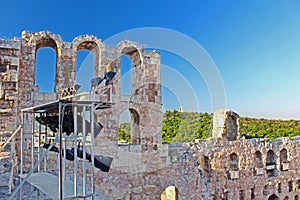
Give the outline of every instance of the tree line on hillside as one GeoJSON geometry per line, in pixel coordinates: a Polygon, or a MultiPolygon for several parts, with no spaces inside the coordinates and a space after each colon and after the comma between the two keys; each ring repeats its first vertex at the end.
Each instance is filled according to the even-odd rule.
{"type": "MultiPolygon", "coordinates": [[[[163,142],[173,142],[171,141],[190,142],[196,139],[204,139],[212,136],[212,121],[213,115],[208,113],[188,112],[180,112],[176,110],[170,111],[169,110],[164,113],[162,124],[162,134],[163,142]]],[[[280,120],[260,119],[245,117],[240,117],[240,127],[241,135],[249,138],[269,138],[272,140],[278,137],[286,136],[291,137],[295,136],[300,135],[300,120],[280,120]]],[[[121,123],[119,129],[119,141],[124,140],[130,143],[130,123],[121,123]]]]}

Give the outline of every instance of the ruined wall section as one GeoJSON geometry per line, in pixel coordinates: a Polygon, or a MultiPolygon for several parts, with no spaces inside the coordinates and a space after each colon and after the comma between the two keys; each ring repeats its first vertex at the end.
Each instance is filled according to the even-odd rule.
{"type": "Polygon", "coordinates": [[[0,122],[1,126],[0,129],[1,135],[5,137],[9,137],[12,132],[16,129],[17,125],[17,120],[16,115],[17,117],[18,100],[17,96],[18,92],[18,77],[20,61],[19,56],[20,56],[21,42],[19,39],[16,38],[12,40],[8,40],[0,39],[0,122]]]}
{"type": "Polygon", "coordinates": [[[253,139],[247,140],[243,138],[233,141],[229,141],[223,138],[210,138],[199,143],[195,143],[191,150],[194,154],[195,158],[199,160],[199,168],[211,184],[211,194],[215,199],[265,199],[274,194],[282,199],[287,196],[291,199],[300,192],[300,171],[296,164],[300,162],[299,149],[300,142],[298,139],[282,138],[272,141],[268,139],[253,139]],[[274,157],[268,158],[270,152],[274,152],[274,157]]]}
{"type": "MultiPolygon", "coordinates": [[[[20,103],[16,108],[20,109],[43,103],[57,99],[62,88],[70,86],[76,83],[76,58],[78,50],[83,49],[92,51],[95,57],[94,76],[103,77],[106,71],[106,66],[109,64],[112,71],[117,72],[116,77],[108,84],[113,88],[109,93],[114,104],[111,108],[96,111],[97,119],[104,127],[96,139],[96,145],[95,154],[108,155],[114,158],[110,173],[103,173],[96,170],[96,182],[100,190],[116,199],[159,199],[161,194],[166,187],[173,185],[178,189],[180,199],[211,199],[211,187],[207,182],[206,176],[202,175],[197,168],[196,161],[191,155],[189,148],[179,143],[167,144],[162,144],[161,132],[162,122],[161,102],[160,55],[156,50],[151,52],[144,50],[142,46],[132,41],[124,41],[115,47],[105,46],[99,38],[91,35],[85,35],[77,37],[71,43],[62,41],[59,35],[44,31],[35,33],[24,31],[16,49],[12,48],[11,55],[15,52],[15,57],[19,59],[19,74],[17,82],[18,89],[16,94],[20,103]],[[43,47],[52,47],[56,53],[56,79],[54,93],[41,93],[35,83],[36,52],[43,47]],[[134,128],[132,135],[132,143],[128,145],[118,145],[118,127],[121,113],[128,108],[133,118],[134,128]],[[120,58],[122,54],[128,55],[132,62],[132,94],[128,96],[121,94],[120,89],[121,71],[120,58]]],[[[31,138],[30,134],[25,134],[24,169],[28,171],[31,166],[30,154],[31,138]]],[[[56,154],[51,153],[47,158],[47,163],[51,166],[46,170],[57,170],[57,163],[56,154]]],[[[26,123],[28,128],[28,133],[30,133],[30,123],[26,123]]],[[[8,50],[1,50],[1,54],[8,50]]],[[[29,121],[31,119],[23,119],[29,121]]]]}
{"type": "Polygon", "coordinates": [[[180,143],[158,144],[156,148],[142,152],[139,146],[133,145],[122,146],[119,155],[121,157],[115,157],[111,169],[110,173],[104,173],[97,170],[96,173],[96,182],[100,184],[97,185],[100,191],[116,199],[160,199],[160,196],[164,190],[169,186],[175,186],[178,191],[178,195],[179,199],[211,200],[212,196],[207,192],[209,189],[206,184],[207,179],[200,174],[196,166],[196,161],[190,152],[189,147],[180,143]]]}
{"type": "Polygon", "coordinates": [[[231,110],[220,109],[220,110],[215,111],[213,115],[213,125],[212,136],[214,137],[218,137],[225,138],[230,141],[236,140],[236,139],[240,138],[239,116],[239,115],[231,110]]]}
{"type": "MultiPolygon", "coordinates": [[[[105,153],[108,155],[117,155],[120,150],[117,142],[118,140],[118,128],[120,120],[120,116],[124,110],[128,109],[130,112],[132,120],[131,144],[138,145],[144,151],[153,148],[154,144],[161,144],[161,128],[162,124],[161,99],[160,76],[160,56],[158,52],[150,52],[143,50],[142,46],[132,41],[123,41],[118,44],[116,48],[104,46],[102,49],[102,66],[110,65],[112,71],[118,72],[117,73],[111,84],[112,88],[112,98],[114,105],[111,109],[97,111],[98,120],[104,127],[96,141],[98,152],[105,153]],[[130,95],[125,95],[121,94],[121,66],[120,59],[122,54],[125,54],[129,56],[132,62],[131,71],[132,69],[132,84],[131,82],[132,92],[130,95]]],[[[106,69],[101,69],[100,74],[104,73],[106,69]]]]}

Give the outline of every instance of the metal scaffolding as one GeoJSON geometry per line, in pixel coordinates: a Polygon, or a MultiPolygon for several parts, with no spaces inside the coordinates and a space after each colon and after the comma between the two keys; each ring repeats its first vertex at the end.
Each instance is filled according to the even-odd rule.
{"type": "Polygon", "coordinates": [[[102,125],[95,122],[95,115],[94,111],[98,109],[106,109],[111,107],[112,103],[110,95],[111,94],[111,86],[106,86],[105,91],[106,97],[94,94],[96,92],[86,92],[69,97],[65,97],[55,101],[33,107],[22,109],[21,151],[20,176],[23,180],[11,196],[12,198],[26,181],[30,183],[47,195],[55,199],[72,199],[93,197],[95,192],[94,173],[94,166],[100,169],[107,172],[112,161],[112,158],[100,156],[100,155],[95,156],[94,147],[94,137],[102,130],[102,125]],[[44,174],[50,170],[47,160],[47,157],[50,151],[58,152],[58,177],[50,173],[44,174]],[[25,149],[26,139],[30,134],[31,138],[31,161],[30,172],[25,166],[25,156],[24,152],[29,150],[27,146],[25,149]],[[52,188],[48,190],[44,187],[50,186],[44,181],[58,182],[58,189],[52,188]],[[73,173],[68,174],[67,165],[67,160],[73,163],[73,173]],[[87,188],[88,182],[88,175],[92,187],[87,188]],[[70,180],[74,187],[68,187],[64,184],[70,184],[70,180]],[[81,176],[77,175],[79,171],[82,172],[81,176]],[[29,123],[32,128],[27,128],[29,123]],[[67,179],[67,175],[72,178],[67,179]]]}

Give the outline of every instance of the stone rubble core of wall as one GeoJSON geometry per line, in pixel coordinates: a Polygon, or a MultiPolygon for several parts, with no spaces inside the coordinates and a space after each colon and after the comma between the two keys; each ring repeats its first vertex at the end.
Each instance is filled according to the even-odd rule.
{"type": "MultiPolygon", "coordinates": [[[[103,76],[106,70],[106,66],[110,64],[111,70],[118,73],[111,83],[112,91],[111,97],[114,104],[110,109],[96,111],[97,121],[102,124],[103,128],[96,138],[96,144],[95,153],[110,156],[114,158],[110,172],[106,173],[96,170],[95,181],[98,190],[115,199],[167,199],[167,188],[174,187],[172,195],[179,199],[285,199],[297,199],[300,192],[300,171],[297,166],[300,162],[299,149],[299,138],[281,138],[271,141],[267,139],[246,139],[240,135],[239,126],[239,116],[231,110],[219,110],[214,113],[213,126],[213,134],[211,138],[185,144],[177,142],[167,143],[162,142],[162,108],[160,62],[160,54],[156,51],[146,51],[141,45],[134,42],[125,40],[114,47],[106,46],[102,40],[95,36],[89,35],[78,36],[71,42],[64,42],[60,35],[45,31],[37,32],[22,31],[22,38],[15,38],[11,40],[0,39],[0,142],[5,141],[12,133],[20,123],[20,109],[38,105],[58,99],[62,89],[76,84],[76,67],[77,51],[84,49],[91,51],[94,55],[94,77],[103,76]],[[53,92],[40,92],[39,87],[35,85],[36,61],[36,52],[43,47],[50,47],[54,49],[56,54],[56,63],[55,88],[53,92]],[[132,72],[131,95],[121,94],[121,62],[120,58],[122,54],[129,56],[132,62],[132,72]],[[131,143],[126,145],[118,145],[118,129],[120,117],[124,110],[129,110],[131,117],[131,143]]],[[[8,162],[6,157],[0,159],[0,180],[5,180],[8,176],[12,177],[11,169],[15,174],[19,171],[20,155],[20,140],[18,136],[12,143],[10,151],[19,158],[8,162]]],[[[25,136],[25,160],[24,168],[29,170],[31,162],[30,158],[31,136],[25,136]]],[[[47,158],[50,170],[57,171],[57,155],[51,152],[47,158]]],[[[1,192],[11,186],[12,180],[8,183],[0,186],[1,192]]]]}

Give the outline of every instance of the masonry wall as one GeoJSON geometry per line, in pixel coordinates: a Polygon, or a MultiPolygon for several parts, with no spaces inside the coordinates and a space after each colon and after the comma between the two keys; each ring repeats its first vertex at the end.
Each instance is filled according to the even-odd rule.
{"type": "MultiPolygon", "coordinates": [[[[270,141],[269,139],[248,139],[242,138],[232,141],[222,134],[219,133],[220,137],[213,137],[191,145],[191,152],[198,162],[198,167],[201,174],[207,178],[207,183],[211,185],[210,195],[215,199],[269,199],[272,195],[282,199],[298,199],[300,192],[300,172],[298,165],[300,160],[299,151],[299,145],[300,141],[298,136],[292,139],[287,137],[270,141]]],[[[232,132],[228,134],[232,137],[232,132]]],[[[231,115],[232,111],[227,113],[231,115]]]]}
{"type": "MultiPolygon", "coordinates": [[[[163,144],[162,140],[161,127],[162,129],[160,55],[157,51],[146,51],[141,45],[131,41],[122,41],[115,47],[106,46],[100,39],[92,35],[77,36],[72,42],[66,42],[62,40],[61,36],[47,31],[35,32],[24,31],[21,38],[10,40],[0,39],[0,134],[2,138],[9,137],[19,124],[21,119],[20,109],[40,104],[58,99],[63,88],[76,84],[76,67],[77,51],[84,49],[91,51],[94,55],[94,77],[103,76],[108,65],[118,75],[109,83],[113,90],[108,95],[114,103],[111,108],[95,111],[96,118],[104,127],[96,138],[95,154],[107,155],[113,157],[113,162],[109,173],[104,173],[96,169],[96,188],[114,199],[159,199],[165,188],[172,186],[176,187],[178,199],[268,199],[276,196],[282,199],[298,199],[300,184],[300,172],[297,166],[300,162],[298,138],[283,138],[273,141],[266,139],[255,139],[247,140],[239,135],[239,116],[231,110],[219,110],[214,115],[214,122],[213,137],[199,142],[186,144],[178,143],[163,144]],[[36,52],[43,47],[52,47],[56,53],[56,68],[55,87],[53,92],[43,93],[35,84],[36,52]],[[121,94],[121,69],[120,58],[122,54],[129,56],[132,62],[132,73],[131,94],[121,94]],[[118,145],[118,128],[120,120],[120,116],[127,109],[131,115],[131,143],[126,145],[118,145]]],[[[29,171],[31,167],[31,139],[30,134],[26,134],[24,139],[25,143],[25,171],[29,171]]],[[[40,166],[43,170],[45,163],[49,164],[47,170],[57,172],[57,154],[51,152],[46,161],[40,166]]],[[[28,127],[23,127],[26,133],[30,133],[31,119],[25,115],[24,120],[28,127]]],[[[20,157],[20,138],[16,137],[16,155],[20,157]]],[[[19,163],[11,164],[19,171],[19,163]]],[[[68,167],[73,164],[68,161],[68,167]]]]}

